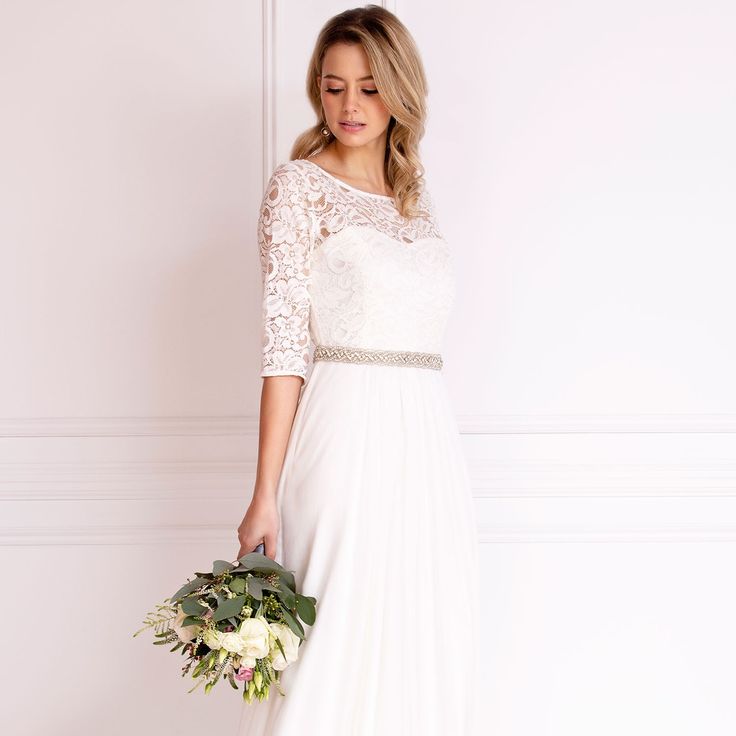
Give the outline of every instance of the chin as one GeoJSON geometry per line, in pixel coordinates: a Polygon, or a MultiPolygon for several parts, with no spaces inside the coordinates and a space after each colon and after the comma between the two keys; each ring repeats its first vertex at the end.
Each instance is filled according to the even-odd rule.
{"type": "Polygon", "coordinates": [[[340,130],[340,131],[335,137],[340,143],[346,147],[361,147],[375,140],[375,136],[353,135],[344,132],[340,130]]]}
{"type": "Polygon", "coordinates": [[[347,147],[360,147],[366,144],[369,141],[359,141],[354,138],[349,137],[344,137],[336,136],[337,140],[342,144],[347,147]]]}

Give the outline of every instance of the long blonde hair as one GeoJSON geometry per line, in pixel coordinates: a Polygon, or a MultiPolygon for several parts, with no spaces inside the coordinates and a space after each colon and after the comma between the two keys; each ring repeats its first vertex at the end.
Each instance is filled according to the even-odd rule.
{"type": "Polygon", "coordinates": [[[377,89],[390,115],[384,164],[386,178],[393,191],[397,207],[404,217],[413,217],[419,214],[417,204],[423,183],[424,169],[419,158],[418,145],[425,132],[427,85],[424,69],[416,44],[407,29],[394,14],[378,5],[372,4],[347,10],[328,20],[319,33],[309,65],[306,82],[308,98],[317,116],[318,122],[299,136],[293,144],[290,160],[306,158],[321,150],[334,139],[334,135],[324,136],[321,131],[326,124],[322,117],[320,86],[317,80],[326,50],[335,43],[360,43],[366,52],[377,89]]]}

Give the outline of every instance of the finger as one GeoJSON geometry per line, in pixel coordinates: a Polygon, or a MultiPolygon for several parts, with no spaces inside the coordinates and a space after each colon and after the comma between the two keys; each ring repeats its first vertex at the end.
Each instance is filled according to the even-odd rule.
{"type": "Polygon", "coordinates": [[[268,557],[275,560],[276,544],[276,535],[269,535],[264,536],[264,554],[268,557]]]}
{"type": "Polygon", "coordinates": [[[243,539],[244,540],[240,540],[240,546],[237,559],[239,559],[247,554],[252,550],[247,540],[243,539]]]}

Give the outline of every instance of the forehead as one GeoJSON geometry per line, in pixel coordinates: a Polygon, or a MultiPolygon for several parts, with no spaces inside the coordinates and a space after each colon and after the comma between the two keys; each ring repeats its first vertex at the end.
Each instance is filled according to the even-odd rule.
{"type": "Polygon", "coordinates": [[[326,78],[340,79],[342,81],[362,81],[372,75],[367,54],[360,44],[335,43],[326,50],[323,59],[321,73],[326,78]]]}

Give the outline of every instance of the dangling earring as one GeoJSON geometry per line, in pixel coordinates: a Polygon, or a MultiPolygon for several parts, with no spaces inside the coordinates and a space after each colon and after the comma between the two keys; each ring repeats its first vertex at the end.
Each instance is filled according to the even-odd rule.
{"type": "Polygon", "coordinates": [[[322,135],[326,137],[330,135],[331,133],[330,129],[325,125],[321,130],[322,135]]]}

